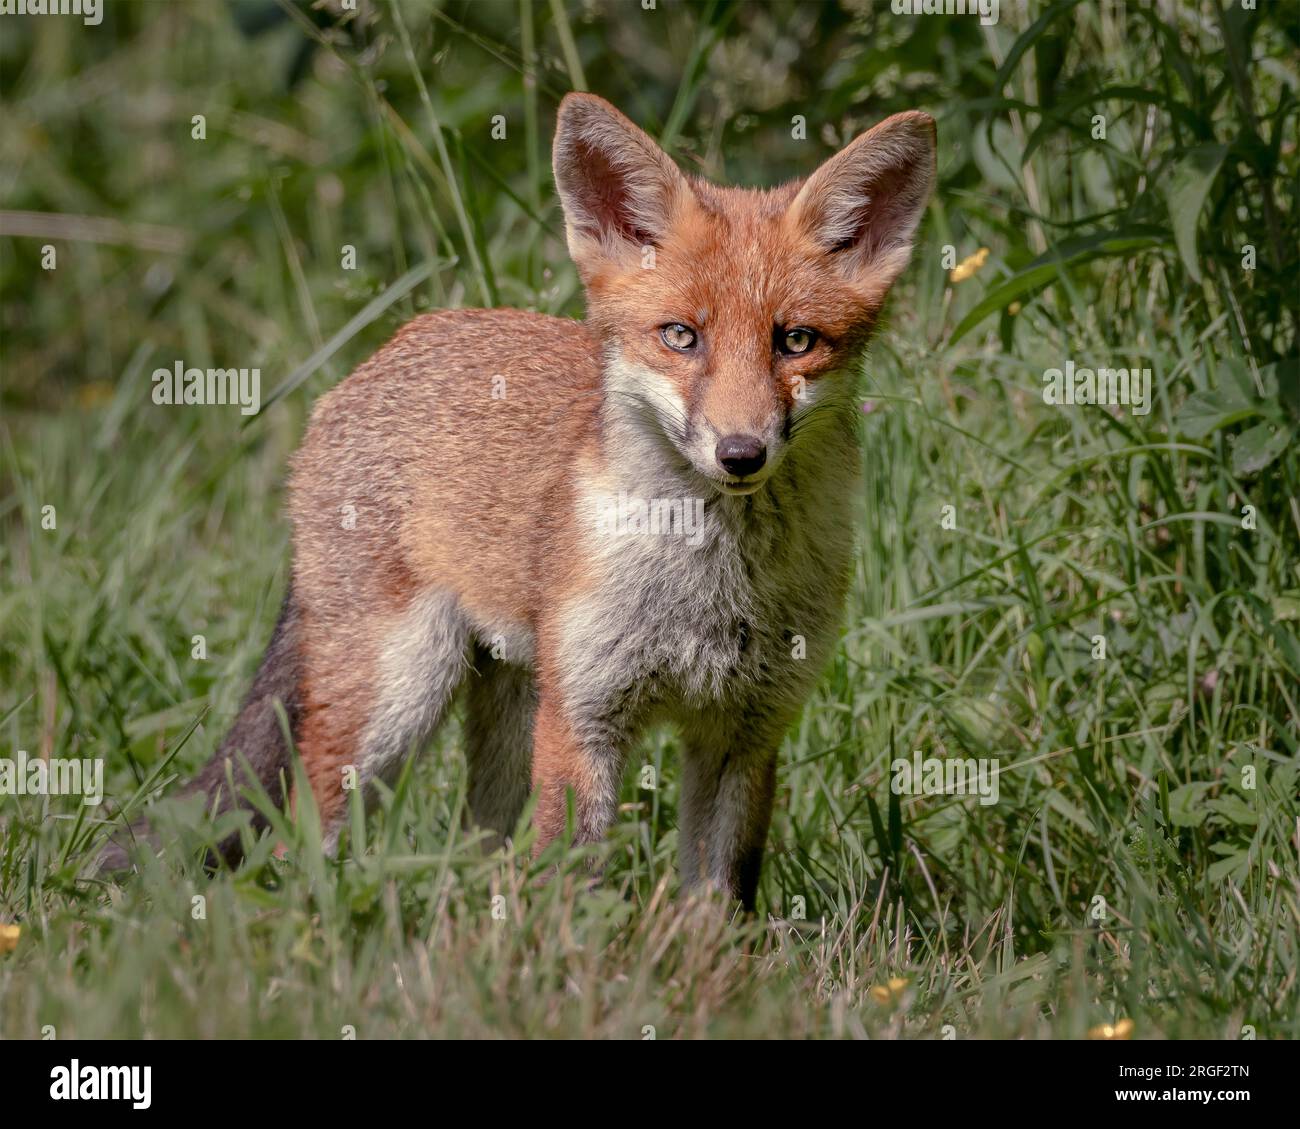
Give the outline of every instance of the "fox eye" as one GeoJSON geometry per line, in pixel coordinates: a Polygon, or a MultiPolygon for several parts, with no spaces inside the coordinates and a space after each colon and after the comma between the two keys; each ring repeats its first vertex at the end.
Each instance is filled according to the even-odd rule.
{"type": "Polygon", "coordinates": [[[661,337],[665,344],[676,351],[683,352],[690,351],[697,344],[697,334],[687,326],[680,323],[672,323],[661,327],[661,337]]]}
{"type": "Polygon", "coordinates": [[[776,334],[778,351],[786,355],[800,355],[808,352],[817,340],[817,332],[805,327],[797,327],[787,330],[778,330],[776,334]]]}

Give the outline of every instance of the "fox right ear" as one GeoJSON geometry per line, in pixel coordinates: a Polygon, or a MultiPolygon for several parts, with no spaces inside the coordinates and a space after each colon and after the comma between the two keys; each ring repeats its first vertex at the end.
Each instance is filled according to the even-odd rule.
{"type": "Polygon", "coordinates": [[[628,267],[636,264],[643,246],[658,244],[667,233],[675,213],[692,197],[684,176],[657,144],[604,99],[585,93],[569,93],[560,104],[553,150],[554,176],[564,212],[569,251],[584,281],[590,281],[602,264],[612,261],[628,267]]]}

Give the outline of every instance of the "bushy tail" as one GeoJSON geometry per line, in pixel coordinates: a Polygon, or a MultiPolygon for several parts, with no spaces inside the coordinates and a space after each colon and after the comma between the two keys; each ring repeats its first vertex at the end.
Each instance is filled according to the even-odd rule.
{"type": "MultiPolygon", "coordinates": [[[[283,802],[283,784],[290,772],[290,754],[274,703],[280,700],[289,722],[290,734],[296,738],[300,713],[300,613],[289,587],[266,654],[234,724],[214,756],[181,794],[204,794],[209,810],[219,814],[241,805],[240,791],[251,780],[241,760],[247,761],[254,778],[277,805],[283,802]],[[233,795],[227,779],[227,766],[235,787],[233,795]]],[[[130,868],[130,850],[142,842],[156,850],[159,845],[155,834],[144,819],[114,835],[97,860],[99,871],[122,871],[130,868]]],[[[219,845],[220,855],[232,865],[239,861],[241,850],[240,836],[234,833],[219,845]]],[[[266,825],[264,819],[254,810],[254,828],[266,825]]]]}

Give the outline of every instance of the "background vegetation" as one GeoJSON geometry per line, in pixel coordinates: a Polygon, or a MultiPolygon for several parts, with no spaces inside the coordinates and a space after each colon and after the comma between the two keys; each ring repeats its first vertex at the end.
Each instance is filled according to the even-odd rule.
{"type": "Polygon", "coordinates": [[[105,757],[110,804],[94,810],[67,798],[0,797],[0,921],[14,923],[0,958],[0,1036],[301,1036],[480,1035],[699,1036],[1073,1036],[1129,1019],[1134,1037],[1299,1036],[1300,891],[1297,754],[1300,653],[1300,394],[1297,390],[1297,30],[1294,4],[1224,0],[1122,4],[1003,2],[996,27],[971,17],[895,16],[886,1],[504,0],[338,4],[109,0],[103,24],[6,16],[0,24],[2,375],[0,435],[0,755],[105,757]],[[654,734],[635,758],[658,769],[657,791],[629,778],[602,888],[588,894],[578,873],[537,889],[522,841],[509,859],[486,859],[459,829],[465,774],[454,724],[355,835],[350,858],[323,861],[308,830],[279,826],[291,858],[277,863],[264,840],[240,871],[204,876],[194,854],[214,833],[194,808],[164,798],[153,807],[178,844],[137,878],[108,885],[85,866],[112,811],[143,802],[207,758],[230,720],[265,644],[288,570],[283,474],[313,401],[418,310],[497,303],[580,317],[581,295],[561,242],[547,149],[558,97],[583,86],[612,99],[697,172],[749,185],[805,174],[860,129],[901,108],[926,108],[940,119],[940,184],[915,258],[862,375],[866,447],[860,564],[841,648],[783,752],[778,809],[755,922],[674,900],[677,751],[672,733],[654,734]],[[260,414],[154,406],[149,374],[181,357],[192,366],[259,366],[274,401],[260,414]],[[1152,368],[1151,414],[1043,404],[1042,373],[1069,360],[1152,368]],[[912,752],[1000,759],[1001,801],[891,795],[889,762],[912,752]]]}

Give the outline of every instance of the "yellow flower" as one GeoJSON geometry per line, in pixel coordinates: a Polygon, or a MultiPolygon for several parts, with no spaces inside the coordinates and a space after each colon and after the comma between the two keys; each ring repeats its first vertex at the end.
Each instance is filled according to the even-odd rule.
{"type": "Polygon", "coordinates": [[[875,985],[869,989],[869,995],[877,1002],[883,1005],[899,999],[909,983],[906,979],[895,977],[889,980],[886,985],[875,985]]]}
{"type": "Polygon", "coordinates": [[[1097,1025],[1089,1030],[1088,1035],[1089,1039],[1120,1040],[1129,1040],[1135,1026],[1131,1019],[1125,1018],[1113,1025],[1109,1024],[1097,1025]]]}
{"type": "Polygon", "coordinates": [[[81,386],[77,394],[78,405],[84,409],[92,409],[110,401],[113,397],[114,389],[112,383],[101,381],[94,381],[81,386]]]}
{"type": "Polygon", "coordinates": [[[16,924],[0,923],[0,953],[12,952],[16,949],[21,931],[21,927],[16,924]]]}
{"type": "Polygon", "coordinates": [[[958,283],[972,276],[983,267],[989,254],[989,249],[983,246],[974,254],[965,259],[952,269],[950,276],[951,282],[958,283]]]}

